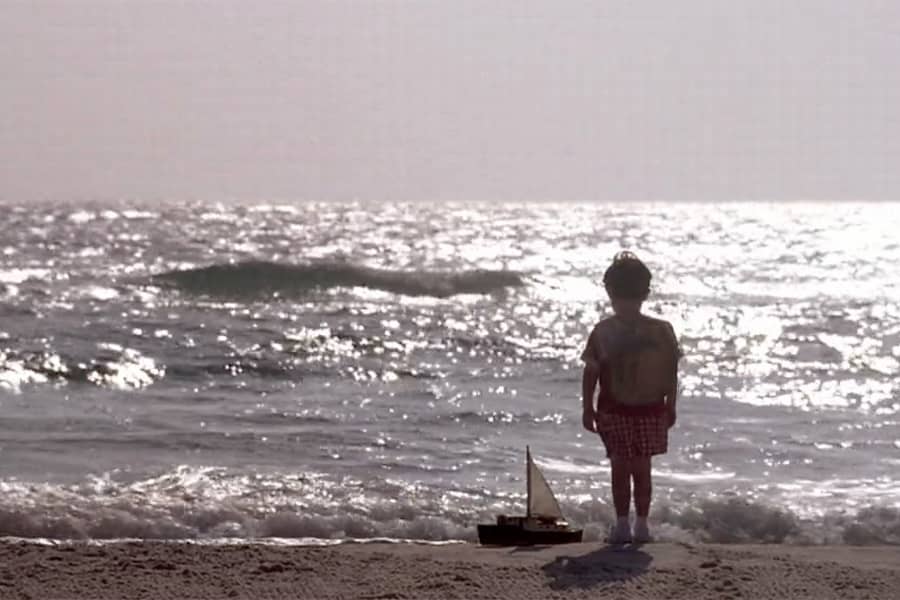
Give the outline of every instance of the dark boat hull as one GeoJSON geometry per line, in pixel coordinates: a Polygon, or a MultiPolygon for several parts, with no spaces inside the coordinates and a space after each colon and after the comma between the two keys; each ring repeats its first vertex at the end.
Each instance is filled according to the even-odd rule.
{"type": "Polygon", "coordinates": [[[578,529],[542,530],[528,530],[512,525],[503,525],[486,524],[477,526],[479,541],[482,545],[509,546],[546,545],[555,544],[578,543],[582,541],[583,530],[578,529]]]}

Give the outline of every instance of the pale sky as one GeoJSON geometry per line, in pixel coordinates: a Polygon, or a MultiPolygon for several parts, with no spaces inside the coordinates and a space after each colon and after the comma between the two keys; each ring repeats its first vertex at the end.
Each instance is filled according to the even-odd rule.
{"type": "Polygon", "coordinates": [[[848,0],[666,0],[644,1],[411,0],[291,1],[261,0],[0,0],[0,201],[141,200],[598,200],[900,200],[900,2],[848,0]]]}

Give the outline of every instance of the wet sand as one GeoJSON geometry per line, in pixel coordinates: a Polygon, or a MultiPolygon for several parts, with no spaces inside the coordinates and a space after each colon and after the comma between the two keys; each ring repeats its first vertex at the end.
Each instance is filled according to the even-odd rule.
{"type": "Polygon", "coordinates": [[[609,548],[597,543],[527,548],[486,548],[470,544],[434,545],[371,543],[323,547],[240,544],[216,546],[185,543],[131,542],[96,545],[80,543],[45,545],[16,541],[0,541],[0,598],[6,600],[31,599],[218,599],[314,599],[513,598],[524,600],[551,598],[645,598],[725,599],[812,598],[817,599],[900,598],[900,547],[689,545],[659,543],[639,547],[609,548]]]}

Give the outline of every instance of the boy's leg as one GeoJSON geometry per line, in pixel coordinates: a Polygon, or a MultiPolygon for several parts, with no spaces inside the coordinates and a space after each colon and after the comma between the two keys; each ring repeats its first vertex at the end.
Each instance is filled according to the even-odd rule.
{"type": "Polygon", "coordinates": [[[629,459],[611,459],[611,473],[613,501],[617,518],[616,522],[611,531],[607,542],[614,544],[629,543],[632,538],[629,517],[631,494],[631,465],[629,459]]]}
{"type": "Polygon", "coordinates": [[[623,517],[627,518],[630,510],[631,496],[631,461],[628,459],[617,459],[613,458],[611,461],[611,479],[613,500],[616,514],[619,518],[623,517]]]}
{"type": "Polygon", "coordinates": [[[636,513],[638,517],[646,518],[649,514],[652,492],[651,467],[651,456],[644,457],[635,457],[631,459],[630,469],[634,482],[634,494],[636,513]]]}
{"type": "Polygon", "coordinates": [[[634,488],[635,506],[637,515],[634,528],[634,541],[639,543],[650,542],[651,538],[647,521],[651,500],[652,491],[651,472],[651,457],[636,457],[631,460],[631,471],[634,482],[634,488]]]}

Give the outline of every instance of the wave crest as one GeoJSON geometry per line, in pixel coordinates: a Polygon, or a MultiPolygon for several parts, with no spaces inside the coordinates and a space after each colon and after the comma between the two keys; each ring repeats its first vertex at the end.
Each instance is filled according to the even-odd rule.
{"type": "Polygon", "coordinates": [[[425,271],[399,271],[358,266],[344,263],[332,262],[303,265],[284,264],[264,261],[247,261],[231,264],[219,264],[203,267],[171,271],[154,276],[154,280],[171,285],[182,291],[195,294],[235,298],[300,295],[316,289],[328,289],[342,287],[361,287],[405,295],[444,298],[460,294],[489,294],[524,285],[522,277],[515,272],[503,270],[468,270],[457,272],[425,271]]]}
{"type": "MultiPolygon", "coordinates": [[[[59,539],[192,539],[203,540],[276,538],[333,540],[391,538],[401,540],[476,541],[475,523],[492,521],[496,513],[517,514],[524,499],[516,495],[494,494],[479,488],[444,488],[377,478],[363,482],[350,477],[339,479],[316,473],[245,476],[219,468],[180,467],[156,477],[128,483],[113,481],[107,475],[70,486],[0,479],[0,537],[59,539]]],[[[709,499],[689,503],[661,504],[652,514],[655,535],[660,541],[685,542],[879,545],[900,543],[900,508],[872,505],[853,514],[832,513],[805,519],[787,509],[745,499],[709,499]]],[[[586,541],[601,540],[611,521],[611,508],[607,502],[595,500],[579,501],[562,497],[563,510],[570,521],[584,527],[586,541]]]]}
{"type": "Polygon", "coordinates": [[[102,344],[102,355],[85,362],[78,362],[48,351],[28,352],[24,353],[0,349],[0,390],[18,392],[27,384],[41,384],[59,380],[80,383],[90,383],[102,387],[121,390],[131,390],[146,387],[165,376],[165,368],[149,357],[145,356],[135,349],[122,347],[116,344],[102,344]]]}

